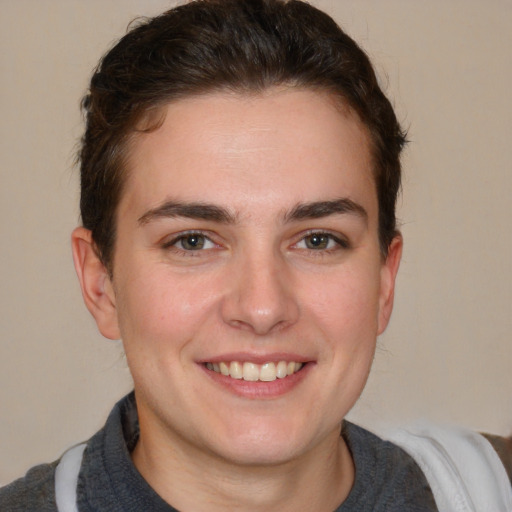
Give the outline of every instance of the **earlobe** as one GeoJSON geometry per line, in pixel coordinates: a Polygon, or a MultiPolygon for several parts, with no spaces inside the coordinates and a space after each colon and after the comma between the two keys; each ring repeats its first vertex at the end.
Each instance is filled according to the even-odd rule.
{"type": "Polygon", "coordinates": [[[386,328],[389,322],[393,308],[395,284],[398,271],[401,259],[403,244],[403,239],[401,234],[397,234],[393,239],[389,247],[387,256],[385,261],[382,265],[381,272],[381,285],[379,302],[378,325],[378,335],[382,334],[386,328]]]}
{"type": "Polygon", "coordinates": [[[118,324],[114,290],[107,270],[96,252],[90,230],[78,226],[72,233],[72,249],[75,268],[80,284],[84,301],[88,309],[93,316],[102,335],[110,339],[120,339],[120,333],[118,324]]]}

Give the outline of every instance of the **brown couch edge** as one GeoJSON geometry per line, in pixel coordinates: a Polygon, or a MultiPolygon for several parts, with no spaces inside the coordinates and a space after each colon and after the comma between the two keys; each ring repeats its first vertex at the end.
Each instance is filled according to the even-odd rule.
{"type": "Polygon", "coordinates": [[[505,468],[512,485],[512,437],[503,437],[485,433],[481,433],[491,444],[499,456],[505,468]]]}

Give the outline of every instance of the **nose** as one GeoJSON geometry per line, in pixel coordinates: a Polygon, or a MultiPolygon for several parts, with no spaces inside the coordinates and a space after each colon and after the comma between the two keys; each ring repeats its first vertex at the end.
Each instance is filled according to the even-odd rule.
{"type": "Polygon", "coordinates": [[[222,313],[224,321],[234,327],[253,332],[258,335],[266,335],[285,328],[295,323],[299,316],[299,306],[295,295],[296,291],[290,269],[275,255],[255,255],[251,257],[241,258],[229,276],[228,292],[225,296],[222,306],[222,313]]]}

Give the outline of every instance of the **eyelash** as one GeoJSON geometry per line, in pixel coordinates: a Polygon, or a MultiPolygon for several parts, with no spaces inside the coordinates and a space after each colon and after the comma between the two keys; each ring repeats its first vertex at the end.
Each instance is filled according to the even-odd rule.
{"type": "Polygon", "coordinates": [[[317,248],[312,248],[306,247],[302,249],[305,250],[317,256],[323,256],[327,254],[341,250],[347,250],[351,248],[349,241],[345,238],[337,234],[336,235],[330,232],[326,231],[311,230],[301,235],[301,239],[293,245],[296,247],[302,242],[306,243],[307,239],[314,236],[322,237],[326,237],[328,240],[328,244],[334,241],[335,247],[317,248]]]}
{"type": "MultiPolygon", "coordinates": [[[[347,239],[326,231],[312,230],[302,234],[299,240],[291,246],[298,249],[307,251],[315,256],[321,256],[342,250],[350,249],[350,244],[347,239]],[[307,239],[315,236],[321,238],[327,238],[327,247],[314,248],[308,247],[299,248],[298,245],[302,243],[307,244],[307,239]],[[329,247],[330,243],[334,243],[335,247],[329,247]]],[[[212,237],[205,233],[200,231],[187,231],[178,234],[171,239],[162,244],[162,248],[166,250],[172,250],[178,254],[190,257],[197,257],[201,252],[219,247],[212,239],[212,237]],[[211,247],[200,247],[196,249],[187,249],[177,246],[179,243],[194,236],[203,239],[207,245],[211,244],[211,247]]]]}
{"type": "Polygon", "coordinates": [[[198,252],[199,253],[205,250],[210,250],[219,246],[212,239],[212,238],[203,232],[199,231],[186,231],[179,234],[175,236],[170,240],[166,241],[161,245],[163,249],[168,250],[172,250],[178,254],[189,257],[195,257],[199,256],[198,252]],[[200,237],[204,239],[205,242],[210,244],[214,247],[191,249],[186,249],[182,247],[178,247],[177,244],[181,241],[183,241],[193,236],[200,237]]]}

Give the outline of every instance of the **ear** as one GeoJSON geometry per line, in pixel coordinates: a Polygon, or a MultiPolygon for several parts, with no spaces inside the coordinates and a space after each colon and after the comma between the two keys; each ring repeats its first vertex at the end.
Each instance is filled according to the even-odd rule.
{"type": "Polygon", "coordinates": [[[394,296],[395,282],[401,259],[403,244],[403,239],[401,234],[397,234],[393,239],[389,246],[387,256],[381,267],[380,282],[381,286],[380,291],[378,321],[378,335],[382,334],[386,328],[389,322],[393,308],[394,296]]]}
{"type": "Polygon", "coordinates": [[[83,299],[88,309],[93,316],[102,335],[110,339],[116,339],[120,338],[114,289],[108,272],[98,256],[90,231],[82,227],[77,227],[72,234],[72,249],[75,268],[80,283],[83,299]]]}

